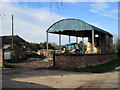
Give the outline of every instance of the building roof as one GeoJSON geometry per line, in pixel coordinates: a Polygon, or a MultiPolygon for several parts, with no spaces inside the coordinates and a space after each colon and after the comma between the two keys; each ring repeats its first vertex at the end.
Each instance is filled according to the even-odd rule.
{"type": "MultiPolygon", "coordinates": [[[[28,42],[27,42],[23,39],[17,35],[15,35],[14,34],[13,39],[14,44],[21,45],[27,45],[28,42]]],[[[3,46],[6,45],[11,45],[12,41],[12,36],[0,36],[0,40],[1,40],[3,46]]]]}
{"type": "Polygon", "coordinates": [[[64,44],[67,45],[72,45],[77,43],[66,43],[68,44],[64,44]]]}
{"type": "Polygon", "coordinates": [[[46,32],[50,33],[59,34],[68,35],[72,36],[85,37],[89,36],[91,34],[90,31],[94,30],[98,32],[100,32],[107,35],[112,36],[114,36],[112,34],[104,30],[92,25],[85,22],[81,20],[77,19],[63,19],[61,20],[56,22],[52,25],[50,26],[46,32]]]}

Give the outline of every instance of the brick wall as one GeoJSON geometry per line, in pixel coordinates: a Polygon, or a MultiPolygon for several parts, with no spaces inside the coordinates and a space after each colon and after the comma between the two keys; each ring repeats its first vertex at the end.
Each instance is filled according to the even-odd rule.
{"type": "Polygon", "coordinates": [[[34,61],[30,61],[19,63],[13,63],[12,66],[17,68],[21,68],[32,69],[42,68],[46,68],[52,66],[53,66],[53,62],[51,61],[47,62],[39,61],[41,60],[36,60],[34,61]]]}
{"type": "Polygon", "coordinates": [[[3,60],[2,49],[0,49],[0,67],[4,66],[3,65],[3,60]]]}
{"type": "Polygon", "coordinates": [[[116,54],[112,54],[110,55],[88,55],[82,56],[68,55],[70,56],[64,55],[55,55],[55,66],[63,68],[66,67],[75,67],[79,68],[88,66],[93,65],[101,64],[109,61],[118,57],[118,55],[116,54]]]}

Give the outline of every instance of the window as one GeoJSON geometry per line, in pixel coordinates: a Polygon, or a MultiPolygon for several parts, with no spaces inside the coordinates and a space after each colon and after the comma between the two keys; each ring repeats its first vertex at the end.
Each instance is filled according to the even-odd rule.
{"type": "Polygon", "coordinates": [[[74,49],[75,49],[74,45],[69,45],[68,47],[67,45],[67,50],[70,51],[74,49]]]}
{"type": "Polygon", "coordinates": [[[75,44],[75,48],[78,49],[79,49],[79,48],[78,44],[75,44]]]}

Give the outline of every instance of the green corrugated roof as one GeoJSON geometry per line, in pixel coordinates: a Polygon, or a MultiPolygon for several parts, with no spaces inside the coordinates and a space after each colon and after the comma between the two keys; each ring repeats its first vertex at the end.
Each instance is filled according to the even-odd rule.
{"type": "Polygon", "coordinates": [[[63,19],[59,21],[58,21],[49,27],[47,31],[49,33],[63,34],[66,35],[78,36],[80,36],[76,34],[81,31],[81,32],[85,31],[84,32],[86,31],[93,30],[93,29],[102,33],[112,36],[112,34],[110,34],[110,33],[106,31],[96,27],[85,22],[81,20],[77,19],[63,19]],[[71,30],[72,33],[70,33],[71,30]],[[74,35],[73,32],[72,31],[74,31],[74,35]],[[65,33],[62,33],[63,32],[65,33]]]}

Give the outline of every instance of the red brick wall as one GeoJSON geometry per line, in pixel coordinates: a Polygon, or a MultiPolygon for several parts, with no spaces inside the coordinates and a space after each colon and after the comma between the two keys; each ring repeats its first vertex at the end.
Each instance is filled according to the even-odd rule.
{"type": "Polygon", "coordinates": [[[0,67],[4,66],[3,65],[3,60],[2,49],[0,49],[0,67]]]}
{"type": "Polygon", "coordinates": [[[41,60],[37,60],[33,61],[29,61],[21,63],[15,63],[11,64],[14,66],[12,67],[24,68],[31,69],[42,68],[46,68],[52,66],[53,66],[53,62],[51,61],[47,62],[39,61],[41,60]]]}
{"type": "Polygon", "coordinates": [[[55,66],[63,68],[66,67],[78,67],[79,68],[88,66],[93,65],[101,64],[116,58],[119,56],[115,54],[110,54],[112,55],[89,55],[81,56],[77,56],[69,55],[71,56],[61,55],[56,55],[55,58],[55,66]]]}

